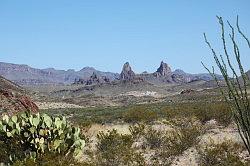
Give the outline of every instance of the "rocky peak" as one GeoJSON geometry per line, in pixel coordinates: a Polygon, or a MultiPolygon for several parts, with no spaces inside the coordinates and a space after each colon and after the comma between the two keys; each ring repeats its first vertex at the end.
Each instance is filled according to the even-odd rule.
{"type": "Polygon", "coordinates": [[[135,77],[135,73],[133,72],[131,67],[129,63],[127,61],[123,66],[122,72],[121,72],[120,76],[120,80],[133,80],[135,77]]]}
{"type": "Polygon", "coordinates": [[[171,75],[172,71],[171,73],[171,69],[167,63],[165,63],[162,61],[159,68],[158,68],[156,72],[155,71],[156,76],[167,76],[171,75]]]}

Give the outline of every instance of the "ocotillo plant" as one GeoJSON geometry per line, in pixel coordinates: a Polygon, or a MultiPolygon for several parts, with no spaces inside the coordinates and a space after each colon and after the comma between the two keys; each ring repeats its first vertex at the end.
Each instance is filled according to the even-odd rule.
{"type": "Polygon", "coordinates": [[[224,55],[218,54],[207,39],[205,32],[204,37],[205,41],[212,53],[215,61],[224,79],[227,88],[223,88],[215,74],[213,66],[211,70],[208,68],[202,63],[202,64],[215,80],[220,89],[220,90],[226,101],[230,104],[232,111],[233,118],[238,128],[239,133],[250,155],[250,106],[248,93],[247,88],[249,85],[249,78],[245,72],[241,60],[241,54],[240,49],[238,43],[236,39],[236,35],[239,35],[247,44],[248,48],[250,48],[250,44],[249,40],[244,33],[240,29],[238,16],[237,15],[236,28],[232,26],[228,20],[227,23],[229,30],[230,28],[229,38],[225,37],[225,26],[222,17],[217,16],[221,29],[221,37],[223,48],[224,55]],[[232,48],[231,53],[229,50],[228,44],[230,41],[232,48]],[[232,64],[236,61],[236,66],[232,64]],[[234,58],[234,60],[231,59],[234,58]]]}

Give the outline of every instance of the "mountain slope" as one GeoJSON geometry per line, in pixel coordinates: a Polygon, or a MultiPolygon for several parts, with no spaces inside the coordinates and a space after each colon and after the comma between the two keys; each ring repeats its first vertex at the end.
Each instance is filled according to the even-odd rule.
{"type": "Polygon", "coordinates": [[[17,113],[17,112],[29,110],[33,112],[37,112],[38,110],[38,108],[34,102],[26,95],[25,96],[25,91],[19,86],[8,80],[0,76],[0,115],[4,113],[11,114],[17,113]]]}
{"type": "Polygon", "coordinates": [[[23,88],[16,84],[8,80],[1,76],[0,77],[0,89],[8,89],[13,91],[20,92],[20,93],[24,91],[23,88]]]}

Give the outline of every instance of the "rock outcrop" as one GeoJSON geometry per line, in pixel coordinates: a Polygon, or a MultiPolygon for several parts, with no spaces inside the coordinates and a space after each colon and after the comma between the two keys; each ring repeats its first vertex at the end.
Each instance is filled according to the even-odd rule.
{"type": "Polygon", "coordinates": [[[195,90],[191,89],[187,89],[183,90],[179,93],[182,94],[191,94],[197,92],[195,90]]]}
{"type": "Polygon", "coordinates": [[[143,77],[139,74],[135,74],[130,65],[127,61],[123,66],[122,71],[120,75],[119,80],[121,83],[136,84],[137,84],[141,83],[145,81],[143,77]]]}
{"type": "Polygon", "coordinates": [[[122,71],[120,75],[120,80],[129,81],[135,79],[135,74],[132,69],[129,63],[127,61],[123,66],[122,71]]]}
{"type": "Polygon", "coordinates": [[[154,74],[156,77],[169,76],[170,76],[172,72],[171,73],[171,69],[167,63],[165,63],[162,61],[159,68],[157,70],[154,74]]]}
{"type": "Polygon", "coordinates": [[[77,79],[76,78],[73,84],[79,84],[77,85],[81,84],[85,84],[84,85],[86,84],[86,80],[81,78],[77,79]]]}
{"type": "Polygon", "coordinates": [[[86,81],[86,85],[100,84],[109,83],[110,83],[110,81],[107,77],[103,76],[98,76],[94,71],[90,78],[86,81]]]}
{"type": "Polygon", "coordinates": [[[110,83],[110,79],[105,76],[101,76],[94,72],[93,73],[89,78],[85,80],[86,79],[78,79],[78,80],[76,79],[74,83],[74,84],[78,84],[91,85],[102,84],[106,83],[110,83]]]}
{"type": "Polygon", "coordinates": [[[4,113],[9,114],[13,114],[24,111],[28,111],[36,112],[38,111],[38,107],[36,105],[31,99],[31,98],[26,95],[24,90],[20,87],[2,77],[0,77],[0,115],[4,113]]]}

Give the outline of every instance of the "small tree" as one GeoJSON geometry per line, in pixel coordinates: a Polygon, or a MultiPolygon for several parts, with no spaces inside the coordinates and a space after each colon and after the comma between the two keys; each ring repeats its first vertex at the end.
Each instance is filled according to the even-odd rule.
{"type": "Polygon", "coordinates": [[[228,44],[225,34],[224,23],[222,17],[217,16],[221,29],[221,38],[224,51],[224,55],[218,54],[211,45],[207,38],[204,32],[204,37],[205,41],[212,53],[215,61],[224,79],[227,88],[223,88],[215,74],[213,66],[212,70],[208,69],[202,62],[202,64],[211,75],[217,83],[221,92],[225,99],[230,105],[231,107],[234,120],[237,125],[239,133],[250,155],[250,106],[248,96],[247,88],[249,85],[249,78],[245,72],[242,65],[241,60],[241,56],[239,46],[236,40],[236,33],[240,35],[247,44],[250,49],[250,44],[249,40],[244,33],[240,29],[238,16],[237,15],[236,29],[231,25],[229,21],[226,22],[231,31],[229,34],[229,40],[232,44],[232,55],[229,53],[227,44],[228,44]],[[234,57],[236,61],[237,66],[233,66],[231,58],[234,57]],[[229,76],[230,73],[232,73],[232,77],[229,76]]]}

